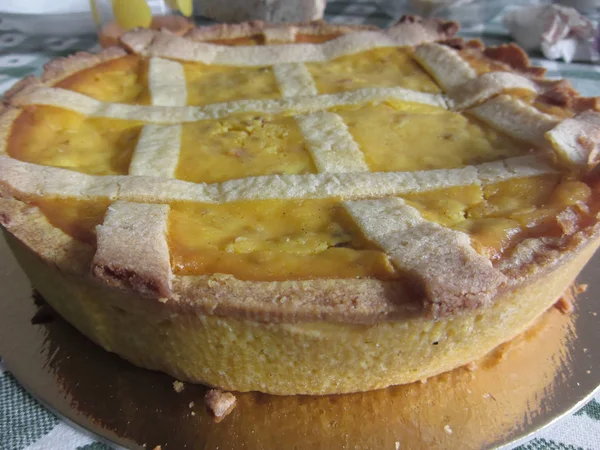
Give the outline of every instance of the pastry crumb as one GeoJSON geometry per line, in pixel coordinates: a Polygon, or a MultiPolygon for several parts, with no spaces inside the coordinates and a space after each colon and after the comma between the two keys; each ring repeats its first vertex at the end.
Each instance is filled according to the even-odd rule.
{"type": "Polygon", "coordinates": [[[168,302],[169,299],[165,297],[161,297],[163,298],[159,298],[158,301],[162,303],[164,303],[168,302]]]}
{"type": "Polygon", "coordinates": [[[206,393],[204,398],[206,406],[211,414],[214,416],[216,422],[219,422],[225,418],[234,408],[237,400],[233,394],[216,389],[211,389],[206,393]]]}
{"type": "Polygon", "coordinates": [[[158,446],[155,446],[153,450],[162,450],[162,449],[161,445],[156,445],[158,446]]]}
{"type": "Polygon", "coordinates": [[[564,297],[561,297],[554,305],[555,308],[563,314],[567,315],[573,312],[574,308],[573,302],[569,299],[564,297]]]}
{"type": "Polygon", "coordinates": [[[581,284],[573,283],[558,300],[553,306],[563,314],[571,314],[574,310],[574,302],[579,294],[586,292],[588,285],[586,284],[581,284]]]}
{"type": "Polygon", "coordinates": [[[176,393],[180,393],[184,390],[185,386],[183,382],[177,380],[173,382],[173,388],[176,393]]]}
{"type": "Polygon", "coordinates": [[[476,362],[474,361],[472,361],[465,365],[466,370],[471,371],[471,372],[477,370],[478,366],[476,362]]]}
{"type": "Polygon", "coordinates": [[[424,379],[419,380],[421,384],[427,384],[428,380],[427,378],[422,378],[424,379]]]}
{"type": "Polygon", "coordinates": [[[188,408],[193,408],[195,404],[195,402],[193,401],[191,401],[188,406],[190,407],[188,408]]]}
{"type": "Polygon", "coordinates": [[[444,427],[444,431],[449,435],[452,435],[453,434],[453,430],[452,429],[449,425],[445,425],[444,427]]]}
{"type": "Polygon", "coordinates": [[[193,410],[191,413],[191,416],[195,416],[196,414],[193,410]]]}
{"type": "Polygon", "coordinates": [[[395,450],[399,450],[400,448],[400,443],[401,442],[397,441],[395,443],[395,450]]]}

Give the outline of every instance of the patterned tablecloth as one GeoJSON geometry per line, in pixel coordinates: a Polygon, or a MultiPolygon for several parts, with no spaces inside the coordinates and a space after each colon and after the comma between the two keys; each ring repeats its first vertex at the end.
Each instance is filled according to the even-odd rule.
{"type": "MultiPolygon", "coordinates": [[[[103,450],[109,447],[70,427],[34,400],[2,366],[0,361],[0,450],[84,450],[103,450]]],[[[18,80],[30,74],[40,75],[44,63],[53,58],[69,55],[76,51],[97,49],[96,36],[65,37],[45,36],[31,36],[10,30],[6,23],[2,23],[0,14],[0,94],[8,89],[18,80]]],[[[531,441],[518,447],[518,450],[549,449],[553,450],[600,449],[600,392],[588,404],[576,413],[565,418],[549,429],[541,431],[531,441]]],[[[372,1],[355,0],[351,1],[329,1],[326,12],[326,20],[335,23],[367,23],[385,27],[394,21],[372,1]]],[[[531,57],[535,65],[546,67],[550,77],[568,78],[581,93],[589,96],[600,95],[600,65],[559,63],[542,59],[540,54],[531,57]]],[[[500,16],[476,28],[462,31],[464,37],[480,37],[489,45],[499,44],[510,40],[502,25],[500,16]]]]}

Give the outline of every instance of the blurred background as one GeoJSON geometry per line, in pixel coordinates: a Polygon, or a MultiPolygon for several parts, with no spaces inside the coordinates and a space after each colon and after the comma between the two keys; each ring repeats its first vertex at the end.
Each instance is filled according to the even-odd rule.
{"type": "Polygon", "coordinates": [[[463,28],[473,28],[491,20],[507,9],[526,5],[557,4],[573,8],[592,19],[600,15],[600,0],[563,0],[551,1],[537,0],[375,0],[369,1],[361,0],[331,1],[323,0],[59,0],[50,2],[46,0],[3,0],[0,4],[0,30],[34,35],[77,36],[90,35],[111,23],[116,23],[125,28],[133,28],[139,26],[170,27],[176,29],[183,26],[183,21],[157,21],[156,17],[186,17],[198,23],[209,23],[213,21],[235,22],[247,20],[267,20],[273,22],[296,22],[326,18],[338,20],[342,11],[345,22],[366,23],[383,26],[405,14],[441,17],[461,22],[463,28]]]}
{"type": "Polygon", "coordinates": [[[301,22],[323,19],[332,23],[366,24],[388,27],[405,14],[451,19],[461,23],[461,37],[482,39],[486,45],[496,45],[514,41],[527,50],[536,63],[549,69],[549,75],[568,76],[576,87],[585,92],[591,89],[591,83],[599,81],[589,75],[598,72],[600,57],[598,50],[598,20],[600,16],[600,0],[322,0],[26,0],[1,0],[0,8],[0,92],[5,91],[17,80],[31,73],[39,74],[45,61],[79,51],[92,51],[115,44],[121,34],[136,27],[148,27],[167,30],[172,33],[184,34],[195,24],[203,25],[219,22],[238,22],[248,20],[263,20],[271,22],[301,22]],[[553,61],[580,64],[557,67],[553,61]]]}

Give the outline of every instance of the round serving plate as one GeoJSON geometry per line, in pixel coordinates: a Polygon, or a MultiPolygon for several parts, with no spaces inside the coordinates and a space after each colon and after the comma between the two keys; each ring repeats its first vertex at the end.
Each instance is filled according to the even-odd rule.
{"type": "Polygon", "coordinates": [[[553,308],[543,315],[531,329],[468,368],[460,368],[419,383],[352,395],[279,397],[256,393],[237,394],[237,407],[221,422],[216,424],[203,407],[204,386],[186,384],[183,392],[175,393],[172,378],[161,373],[138,368],[95,345],[55,314],[49,314],[34,301],[30,284],[15,262],[4,241],[0,239],[0,353],[6,366],[29,392],[63,418],[103,438],[126,448],[151,449],[160,444],[163,450],[203,448],[208,449],[470,449],[509,447],[582,405],[600,384],[600,322],[596,299],[600,293],[600,282],[594,274],[600,264],[599,253],[579,277],[579,282],[589,284],[587,291],[578,297],[574,313],[566,316],[553,308]]]}

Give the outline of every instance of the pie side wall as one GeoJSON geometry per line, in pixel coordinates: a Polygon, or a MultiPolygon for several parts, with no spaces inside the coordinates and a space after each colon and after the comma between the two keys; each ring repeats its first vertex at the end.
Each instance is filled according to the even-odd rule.
{"type": "Polygon", "coordinates": [[[344,393],[377,389],[427,378],[478,359],[497,346],[525,330],[565,291],[600,244],[600,237],[592,241],[570,261],[550,272],[497,298],[492,306],[433,321],[423,316],[372,325],[359,325],[317,322],[291,323],[265,323],[229,317],[221,317],[188,310],[176,311],[152,300],[102,287],[65,273],[43,261],[9,233],[5,233],[8,243],[33,284],[55,310],[84,334],[107,350],[116,353],[140,367],[164,371],[183,381],[196,382],[237,391],[261,391],[279,395],[344,393]]]}

